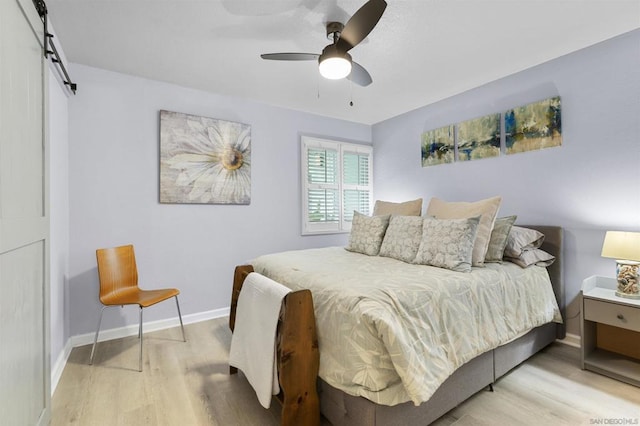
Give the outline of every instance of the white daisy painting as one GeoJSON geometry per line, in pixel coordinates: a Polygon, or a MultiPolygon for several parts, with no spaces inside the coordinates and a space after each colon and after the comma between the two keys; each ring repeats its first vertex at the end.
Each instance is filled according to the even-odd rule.
{"type": "Polygon", "coordinates": [[[218,204],[250,204],[251,194],[251,127],[246,124],[162,110],[160,114],[160,203],[218,204]]]}

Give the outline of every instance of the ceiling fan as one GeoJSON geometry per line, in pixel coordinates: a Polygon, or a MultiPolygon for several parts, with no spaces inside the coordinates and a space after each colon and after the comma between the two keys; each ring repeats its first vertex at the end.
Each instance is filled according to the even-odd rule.
{"type": "Polygon", "coordinates": [[[267,60],[300,61],[317,60],[319,65],[319,71],[322,76],[329,79],[339,79],[346,78],[361,86],[367,86],[372,83],[372,78],[365,68],[353,61],[348,51],[364,40],[377,24],[381,17],[387,5],[386,0],[369,0],[351,17],[345,25],[338,22],[329,22],[326,26],[327,37],[333,39],[333,43],[325,47],[321,54],[303,53],[274,53],[262,54],[261,58],[267,60]]]}

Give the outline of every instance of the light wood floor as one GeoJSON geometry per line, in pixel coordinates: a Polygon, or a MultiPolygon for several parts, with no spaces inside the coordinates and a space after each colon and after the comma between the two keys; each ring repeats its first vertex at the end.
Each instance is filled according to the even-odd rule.
{"type": "MultiPolygon", "coordinates": [[[[232,376],[228,374],[228,353],[231,337],[226,317],[185,326],[188,343],[182,342],[179,328],[144,334],[144,372],[138,372],[138,340],[136,336],[98,343],[94,366],[88,366],[91,345],[73,349],[52,399],[52,425],[136,425],[198,426],[213,425],[235,426],[246,425],[279,425],[279,406],[275,401],[269,411],[261,407],[246,380],[241,374],[232,376]]],[[[579,350],[562,344],[553,344],[498,381],[494,392],[482,391],[437,421],[436,426],[539,425],[640,424],[640,389],[579,368],[579,350]],[[612,423],[611,419],[627,419],[627,423],[612,423]]]]}

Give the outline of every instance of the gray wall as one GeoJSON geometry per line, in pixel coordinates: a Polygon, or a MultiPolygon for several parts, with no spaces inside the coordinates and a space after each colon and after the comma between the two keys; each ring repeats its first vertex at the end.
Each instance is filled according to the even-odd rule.
{"type": "MultiPolygon", "coordinates": [[[[71,336],[93,332],[100,309],[95,254],[97,248],[133,243],[135,247],[141,286],[146,288],[174,286],[181,290],[180,298],[183,315],[229,307],[233,267],[261,254],[291,249],[346,244],[347,234],[301,237],[300,230],[299,135],[305,133],[370,143],[372,127],[269,106],[236,98],[226,97],[74,64],[70,71],[79,86],[78,94],[70,99],[69,150],[70,212],[70,297],[69,312],[71,336]],[[247,123],[252,130],[252,200],[249,206],[217,205],[166,205],[158,202],[159,170],[159,113],[161,109],[247,123]]],[[[137,308],[107,312],[102,327],[106,329],[137,323],[137,308]]],[[[175,304],[164,303],[145,311],[145,321],[176,317],[175,304]]]]}
{"type": "MultiPolygon", "coordinates": [[[[579,312],[576,300],[583,279],[593,274],[613,276],[616,262],[599,257],[605,230],[640,230],[640,30],[624,35],[377,124],[373,126],[374,162],[374,185],[377,198],[397,201],[419,197],[425,197],[425,207],[432,196],[454,201],[472,201],[496,195],[504,197],[499,215],[518,214],[518,223],[559,225],[565,227],[565,279],[568,286],[567,303],[571,303],[566,316],[575,317],[579,312]],[[468,162],[421,168],[420,135],[425,131],[557,95],[562,97],[563,146],[557,148],[468,162]]],[[[578,318],[571,318],[568,324],[569,333],[579,334],[578,318]]]]}

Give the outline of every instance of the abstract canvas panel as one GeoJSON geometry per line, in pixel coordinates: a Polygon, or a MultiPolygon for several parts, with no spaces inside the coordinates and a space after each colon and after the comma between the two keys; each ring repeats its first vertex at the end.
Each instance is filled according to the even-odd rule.
{"type": "Polygon", "coordinates": [[[160,203],[213,204],[250,204],[251,194],[251,129],[249,125],[235,122],[161,110],[160,115],[160,203]]]}
{"type": "Polygon", "coordinates": [[[454,160],[454,125],[451,125],[428,131],[422,134],[421,140],[422,160],[422,167],[425,167],[439,164],[452,163],[454,160]]]}
{"type": "Polygon", "coordinates": [[[561,119],[561,97],[554,97],[509,110],[505,112],[505,137],[506,153],[511,154],[560,146],[562,142],[561,119]]]}
{"type": "Polygon", "coordinates": [[[465,121],[457,124],[457,139],[458,161],[466,161],[486,158],[495,157],[500,155],[500,114],[496,113],[465,121]]]}

